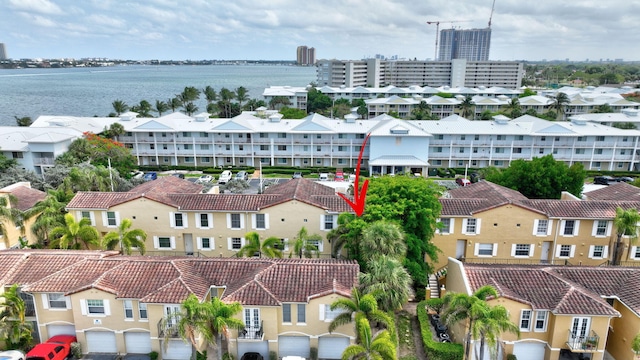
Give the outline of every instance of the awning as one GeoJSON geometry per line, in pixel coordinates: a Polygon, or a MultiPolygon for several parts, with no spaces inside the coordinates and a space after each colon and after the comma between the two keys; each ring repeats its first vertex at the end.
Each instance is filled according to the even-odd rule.
{"type": "Polygon", "coordinates": [[[414,167],[429,166],[429,162],[419,159],[412,155],[385,155],[369,161],[369,166],[410,166],[414,167]]]}

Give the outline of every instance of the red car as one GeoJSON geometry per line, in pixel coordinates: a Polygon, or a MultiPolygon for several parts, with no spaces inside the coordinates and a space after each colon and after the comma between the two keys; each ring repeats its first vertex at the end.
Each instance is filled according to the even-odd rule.
{"type": "Polygon", "coordinates": [[[70,354],[71,343],[78,341],[75,336],[69,335],[57,335],[50,338],[47,342],[36,345],[32,350],[27,353],[26,360],[65,360],[70,354]]]}

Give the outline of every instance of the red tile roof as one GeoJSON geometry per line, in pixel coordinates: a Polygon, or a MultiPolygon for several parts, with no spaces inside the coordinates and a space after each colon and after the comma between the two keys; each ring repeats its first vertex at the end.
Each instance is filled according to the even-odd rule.
{"type": "Polygon", "coordinates": [[[37,202],[42,200],[46,197],[46,193],[42,191],[25,186],[17,186],[10,191],[11,194],[16,197],[17,201],[15,205],[17,209],[21,211],[25,211],[33,207],[37,202]]]}
{"type": "Polygon", "coordinates": [[[160,194],[173,194],[177,193],[184,194],[197,194],[201,192],[203,188],[203,186],[184,179],[173,176],[162,176],[155,180],[148,181],[131,189],[129,192],[139,194],[145,194],[149,193],[160,194]]]}
{"type": "Polygon", "coordinates": [[[26,252],[22,255],[18,249],[10,252],[0,252],[0,268],[4,267],[12,272],[12,283],[22,284],[25,292],[59,292],[70,294],[92,288],[114,294],[117,298],[132,298],[151,303],[179,303],[192,293],[203,300],[212,287],[225,287],[222,301],[238,301],[246,305],[276,306],[283,302],[304,302],[321,294],[338,293],[349,297],[351,287],[356,286],[359,267],[355,261],[319,259],[211,258],[127,256],[117,256],[110,252],[111,256],[100,258],[84,256],[81,252],[68,251],[66,256],[59,253],[49,255],[26,252]]]}
{"type": "Polygon", "coordinates": [[[584,193],[583,195],[589,200],[606,200],[629,201],[635,201],[640,202],[640,188],[624,182],[618,182],[599,189],[584,193]]]}

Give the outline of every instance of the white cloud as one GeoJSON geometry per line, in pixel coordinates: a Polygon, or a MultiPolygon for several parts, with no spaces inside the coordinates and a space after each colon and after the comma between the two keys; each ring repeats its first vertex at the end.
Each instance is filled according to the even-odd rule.
{"type": "Polygon", "coordinates": [[[52,2],[48,0],[9,0],[9,4],[12,9],[20,11],[32,12],[44,14],[55,15],[63,14],[62,9],[52,2]]]}

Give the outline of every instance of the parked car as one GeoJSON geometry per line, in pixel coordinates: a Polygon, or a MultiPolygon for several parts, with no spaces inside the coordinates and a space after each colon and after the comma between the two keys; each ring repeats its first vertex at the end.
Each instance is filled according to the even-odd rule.
{"type": "Polygon", "coordinates": [[[322,181],[328,181],[329,179],[329,174],[327,173],[320,173],[319,176],[319,180],[322,181]]]}
{"type": "Polygon", "coordinates": [[[75,336],[69,335],[56,335],[45,342],[37,345],[26,354],[26,360],[65,360],[70,354],[71,343],[78,341],[75,336]]]}
{"type": "Polygon", "coordinates": [[[247,352],[242,355],[241,360],[264,360],[264,357],[260,354],[256,352],[247,352]]]}
{"type": "Polygon", "coordinates": [[[598,176],[594,177],[594,184],[604,185],[608,185],[613,182],[615,182],[615,180],[613,177],[609,176],[598,176]]]}
{"type": "Polygon", "coordinates": [[[303,176],[302,172],[298,171],[297,171],[293,173],[292,178],[292,179],[296,179],[304,177],[303,176]]]}
{"type": "Polygon", "coordinates": [[[145,181],[149,181],[158,179],[157,178],[157,173],[155,172],[149,172],[145,173],[143,178],[144,180],[145,181]]]}
{"type": "Polygon", "coordinates": [[[456,178],[456,182],[459,186],[463,187],[471,184],[471,181],[465,178],[456,178]]]}
{"type": "Polygon", "coordinates": [[[175,173],[171,174],[172,176],[177,177],[183,179],[185,179],[185,175],[182,173],[175,173]]]}
{"type": "Polygon", "coordinates": [[[225,184],[229,182],[232,178],[233,175],[231,171],[230,170],[226,170],[222,172],[218,180],[218,183],[221,184],[225,184]]]}
{"type": "Polygon", "coordinates": [[[244,180],[244,181],[248,180],[248,173],[245,171],[238,171],[240,172],[236,173],[235,178],[237,180],[244,180]]]}
{"type": "Polygon", "coordinates": [[[211,175],[205,174],[199,177],[196,182],[201,183],[208,183],[212,181],[213,179],[213,177],[211,175]]]}
{"type": "Polygon", "coordinates": [[[634,181],[635,179],[631,177],[618,177],[614,179],[616,180],[614,181],[619,182],[625,182],[629,183],[634,181]]]}
{"type": "Polygon", "coordinates": [[[16,350],[7,350],[9,351],[4,351],[0,352],[0,360],[25,360],[25,355],[22,351],[16,350]]]}

